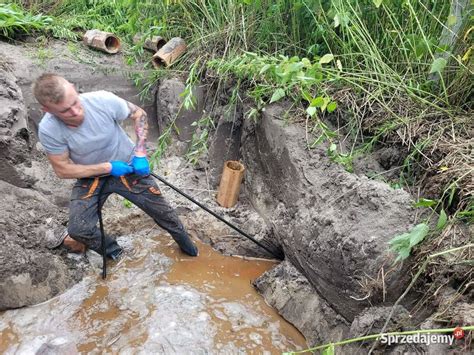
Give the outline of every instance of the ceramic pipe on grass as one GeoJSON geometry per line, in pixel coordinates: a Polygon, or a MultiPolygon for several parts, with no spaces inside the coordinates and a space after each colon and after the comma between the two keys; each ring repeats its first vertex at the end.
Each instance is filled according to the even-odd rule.
{"type": "Polygon", "coordinates": [[[119,38],[112,33],[102,31],[96,29],[88,30],[83,37],[83,42],[88,46],[102,51],[110,54],[114,54],[119,52],[121,48],[121,42],[119,38]]]}

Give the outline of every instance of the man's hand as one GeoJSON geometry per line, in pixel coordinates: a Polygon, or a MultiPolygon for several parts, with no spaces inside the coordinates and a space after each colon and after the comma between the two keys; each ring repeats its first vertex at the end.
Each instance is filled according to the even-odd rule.
{"type": "Polygon", "coordinates": [[[119,161],[110,161],[112,168],[110,172],[111,175],[117,177],[133,173],[134,172],[134,168],[126,163],[127,162],[119,161]]]}
{"type": "Polygon", "coordinates": [[[148,175],[150,174],[150,170],[148,161],[146,157],[147,156],[134,156],[131,163],[133,168],[134,172],[139,175],[148,175]]]}

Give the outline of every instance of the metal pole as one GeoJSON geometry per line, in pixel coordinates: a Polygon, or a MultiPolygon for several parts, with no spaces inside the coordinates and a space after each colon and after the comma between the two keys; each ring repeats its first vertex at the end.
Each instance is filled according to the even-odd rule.
{"type": "Polygon", "coordinates": [[[267,247],[237,227],[220,216],[190,196],[161,177],[151,172],[150,175],[157,179],[194,203],[218,219],[242,235],[252,241],[259,246],[264,249],[276,258],[280,260],[284,260],[284,254],[281,252],[277,253],[277,252],[271,250],[267,247]]]}

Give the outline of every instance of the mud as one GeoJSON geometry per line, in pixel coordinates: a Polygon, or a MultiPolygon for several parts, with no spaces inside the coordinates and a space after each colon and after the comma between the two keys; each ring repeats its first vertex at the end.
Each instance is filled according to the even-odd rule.
{"type": "Polygon", "coordinates": [[[268,303],[277,309],[282,316],[302,331],[305,337],[310,344],[322,344],[328,339],[341,339],[347,337],[349,330],[349,323],[336,313],[327,302],[316,293],[306,278],[289,262],[286,260],[260,277],[256,280],[255,285],[257,289],[265,298],[268,303]]]}
{"type": "MultiPolygon", "coordinates": [[[[188,270],[189,263],[176,254],[157,248],[163,241],[143,240],[141,252],[134,246],[126,263],[128,270],[138,268],[144,273],[141,281],[135,272],[125,273],[120,281],[112,277],[111,287],[101,284],[97,278],[82,277],[93,269],[97,274],[102,259],[90,252],[86,258],[71,256],[62,248],[49,251],[42,242],[44,237],[62,231],[67,223],[67,205],[72,181],[56,179],[36,138],[36,126],[41,115],[29,88],[33,79],[43,71],[53,71],[66,76],[76,84],[80,91],[109,90],[145,108],[152,119],[160,112],[156,121],[151,121],[149,147],[152,151],[164,125],[174,120],[180,129],[167,154],[155,172],[271,248],[283,248],[287,259],[253,282],[271,306],[301,331],[311,345],[362,335],[379,328],[391,304],[405,289],[410,279],[410,263],[393,265],[394,256],[389,252],[387,243],[393,236],[407,231],[421,220],[422,212],[413,209],[411,196],[384,183],[367,178],[365,174],[395,171],[401,154],[395,149],[384,149],[355,163],[356,174],[351,174],[327,158],[326,145],[320,145],[308,153],[304,127],[286,122],[286,107],[270,105],[257,122],[243,120],[243,107],[229,107],[225,99],[210,113],[211,103],[202,86],[197,89],[198,99],[195,109],[186,112],[179,109],[182,98],[178,96],[185,84],[178,79],[165,80],[151,94],[158,94],[142,104],[138,98],[139,91],[126,78],[134,68],[124,68],[120,56],[106,56],[55,42],[42,48],[55,54],[47,60],[39,60],[37,47],[0,43],[1,63],[0,158],[0,190],[6,197],[0,216],[2,243],[0,247],[0,310],[36,304],[55,297],[63,303],[46,324],[66,324],[59,313],[76,317],[71,327],[85,327],[76,343],[74,330],[46,335],[23,335],[17,330],[30,324],[35,333],[41,326],[30,319],[43,307],[13,311],[18,318],[1,324],[2,337],[17,351],[24,345],[66,352],[89,351],[98,345],[110,350],[153,352],[163,343],[171,350],[191,349],[191,342],[199,338],[199,350],[254,352],[274,345],[277,352],[295,342],[280,342],[279,330],[270,327],[270,333],[252,332],[252,327],[269,326],[265,318],[225,299],[235,285],[198,283],[203,273],[209,273],[218,283],[222,275],[205,262],[188,270]],[[223,160],[241,158],[247,169],[238,204],[230,209],[221,208],[215,200],[223,160]],[[193,168],[183,158],[195,129],[190,123],[209,114],[217,127],[209,142],[210,150],[193,168]],[[163,317],[152,304],[182,305],[184,310],[177,318],[170,314],[163,317]],[[166,328],[170,324],[178,324],[195,335],[181,343],[174,330],[166,328]],[[141,270],[147,258],[158,264],[154,274],[164,278],[157,283],[152,270],[141,270]],[[205,304],[210,296],[219,308],[205,315],[205,304]],[[81,304],[100,314],[101,320],[80,312],[81,304]],[[190,312],[197,320],[190,329],[185,312],[190,312]],[[138,287],[145,295],[137,294],[123,284],[138,287]],[[115,322],[109,330],[103,318],[113,318],[115,322]],[[221,334],[215,325],[218,320],[226,323],[221,334]],[[154,249],[160,257],[147,254],[146,248],[154,249]],[[101,327],[85,329],[89,321],[101,327]],[[217,289],[221,292],[212,296],[204,295],[217,289]],[[173,268],[177,268],[169,277],[163,274],[173,268]],[[118,316],[127,309],[125,320],[118,316]],[[125,332],[128,337],[120,338],[118,332],[125,332]],[[106,307],[99,300],[108,299],[106,307]]],[[[269,254],[167,186],[159,184],[163,193],[177,211],[193,238],[201,240],[223,254],[271,258],[269,254]]],[[[148,236],[157,232],[154,222],[135,207],[127,208],[119,197],[110,198],[104,209],[106,231],[115,236],[148,236]]],[[[405,305],[401,305],[391,326],[398,327],[406,317],[405,305]]],[[[459,318],[470,320],[468,306],[459,318]]],[[[131,126],[126,127],[133,137],[131,126]]]]}
{"type": "Polygon", "coordinates": [[[0,167],[0,179],[18,185],[16,186],[27,187],[33,185],[33,180],[27,176],[22,174],[17,171],[16,167],[20,165],[27,165],[31,164],[30,152],[31,150],[30,133],[27,129],[27,115],[21,90],[17,84],[16,79],[10,71],[9,62],[0,62],[0,158],[3,163],[0,167]]]}
{"type": "MultiPolygon", "coordinates": [[[[283,351],[303,349],[306,345],[304,339],[297,330],[278,316],[253,289],[250,282],[275,263],[262,260],[246,260],[222,256],[207,246],[198,242],[201,251],[199,259],[183,255],[169,237],[156,229],[120,236],[119,241],[125,248],[125,257],[118,263],[110,263],[108,279],[104,281],[100,279],[100,268],[91,271],[83,280],[61,295],[45,303],[32,307],[4,313],[0,319],[0,352],[7,354],[31,352],[38,353],[54,351],[58,353],[97,353],[105,351],[115,353],[227,353],[266,352],[279,353],[283,351]]],[[[123,214],[120,218],[122,224],[126,224],[131,216],[123,214]]],[[[96,257],[91,252],[82,259],[96,257]]]]}
{"type": "MultiPolygon", "coordinates": [[[[131,350],[154,351],[164,346],[168,349],[202,348],[207,350],[232,351],[258,349],[281,351],[306,347],[304,339],[292,326],[279,319],[278,314],[263,303],[253,289],[250,281],[274,263],[268,262],[238,260],[233,263],[202,246],[200,266],[193,269],[194,273],[189,273],[188,265],[176,249],[168,235],[166,248],[172,249],[161,261],[157,259],[161,254],[152,242],[152,250],[146,250],[148,262],[156,262],[169,272],[168,256],[177,261],[181,267],[164,276],[164,281],[156,285],[153,304],[167,304],[164,308],[172,311],[168,317],[152,309],[145,312],[150,318],[142,335],[130,330],[138,325],[134,315],[125,325],[123,318],[116,318],[125,313],[121,308],[110,303],[110,309],[89,318],[77,310],[95,312],[112,297],[108,287],[98,285],[92,294],[83,288],[90,274],[98,275],[102,259],[90,251],[85,258],[68,253],[63,247],[53,250],[48,249],[48,238],[63,232],[67,224],[67,208],[72,181],[58,179],[48,163],[41,145],[37,143],[35,130],[39,119],[38,105],[32,99],[29,84],[42,71],[53,70],[70,78],[69,70],[73,65],[77,69],[71,78],[82,92],[84,86],[88,92],[96,88],[97,78],[91,73],[98,69],[71,60],[65,53],[65,47],[55,43],[49,50],[62,54],[46,63],[46,68],[38,69],[25,53],[34,53],[33,49],[1,43],[2,53],[9,63],[8,71],[1,71],[9,110],[1,116],[5,139],[4,160],[11,161],[0,182],[1,193],[6,197],[1,213],[2,231],[0,282],[1,299],[0,310],[40,304],[33,309],[27,308],[2,314],[2,351],[53,351],[62,352],[87,351],[112,345],[131,350]],[[113,318],[112,331],[123,326],[122,331],[131,331],[132,340],[117,340],[104,329],[90,328],[85,322],[102,322],[104,318],[113,318]],[[94,332],[70,335],[63,328],[57,335],[47,324],[63,324],[67,318],[75,319],[74,311],[79,318],[77,325],[94,332]],[[192,333],[184,343],[174,332],[160,336],[173,320],[192,333]],[[209,316],[199,310],[210,300],[218,309],[209,316]],[[175,313],[177,305],[188,305],[192,308],[175,313]],[[30,319],[20,325],[10,319],[30,319]],[[64,305],[57,304],[55,300],[64,300],[64,305]],[[213,280],[203,282],[203,275],[213,280]],[[27,75],[23,68],[32,68],[27,75]],[[44,310],[52,304],[56,305],[50,310],[44,310]],[[80,304],[81,295],[87,298],[80,304]],[[246,269],[238,265],[249,264],[246,269]],[[287,333],[291,339],[284,340],[287,333]],[[214,296],[206,296],[204,291],[214,296]]],[[[228,254],[263,255],[262,251],[253,251],[255,247],[217,220],[162,185],[163,191],[178,211],[191,234],[204,240],[228,254]]],[[[115,197],[109,199],[104,208],[106,231],[115,236],[146,234],[157,229],[153,221],[135,207],[125,209],[122,198],[115,197]]],[[[163,162],[161,172],[172,182],[213,208],[218,208],[204,172],[196,172],[180,158],[172,157],[163,162]]],[[[240,225],[246,220],[251,233],[262,234],[260,238],[264,238],[267,232],[257,213],[245,210],[242,203],[240,209],[218,211],[240,225]]],[[[110,73],[102,73],[108,80],[99,88],[115,92],[133,102],[137,89],[110,73]]],[[[139,254],[133,253],[125,263],[156,276],[162,271],[151,272],[149,267],[144,267],[139,254]]],[[[138,286],[136,276],[125,275],[124,287],[138,286]]],[[[114,65],[114,59],[96,66],[114,65]]],[[[136,300],[135,308],[142,303],[134,296],[129,296],[136,300]]],[[[155,284],[144,276],[142,282],[155,284]]],[[[87,285],[96,285],[96,278],[87,285]]],[[[114,276],[109,276],[113,288],[114,276]]],[[[152,131],[151,142],[156,131],[152,131]]],[[[147,241],[140,246],[146,248],[147,241]]],[[[139,286],[134,292],[140,292],[139,286]]]]}

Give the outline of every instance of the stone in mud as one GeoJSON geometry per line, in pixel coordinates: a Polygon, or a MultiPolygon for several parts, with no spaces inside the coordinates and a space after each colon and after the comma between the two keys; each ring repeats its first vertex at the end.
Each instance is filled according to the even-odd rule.
{"type": "Polygon", "coordinates": [[[386,290],[386,302],[395,301],[408,283],[406,269],[393,264],[394,256],[388,250],[388,241],[398,234],[409,231],[417,222],[415,212],[411,205],[410,195],[401,190],[394,190],[386,184],[346,172],[342,166],[331,161],[327,155],[327,147],[322,143],[310,151],[306,149],[305,129],[295,124],[289,125],[283,120],[284,108],[274,105],[267,107],[259,123],[246,122],[242,145],[246,147],[243,152],[247,173],[246,187],[254,206],[274,228],[277,243],[281,244],[289,261],[297,267],[326,301],[350,323],[365,307],[382,302],[382,290],[386,290]]]}
{"type": "Polygon", "coordinates": [[[301,331],[310,346],[321,344],[343,338],[348,334],[348,324],[342,317],[338,316],[325,300],[318,296],[306,278],[289,262],[285,260],[274,268],[266,272],[254,282],[255,287],[264,297],[271,306],[277,309],[279,313],[301,331]]]}
{"type": "Polygon", "coordinates": [[[33,250],[24,248],[10,241],[4,244],[1,249],[7,250],[10,260],[4,259],[5,254],[3,250],[0,251],[2,267],[0,271],[0,311],[40,303],[65,290],[71,283],[71,279],[67,267],[61,258],[50,254],[40,250],[33,250]]]}

